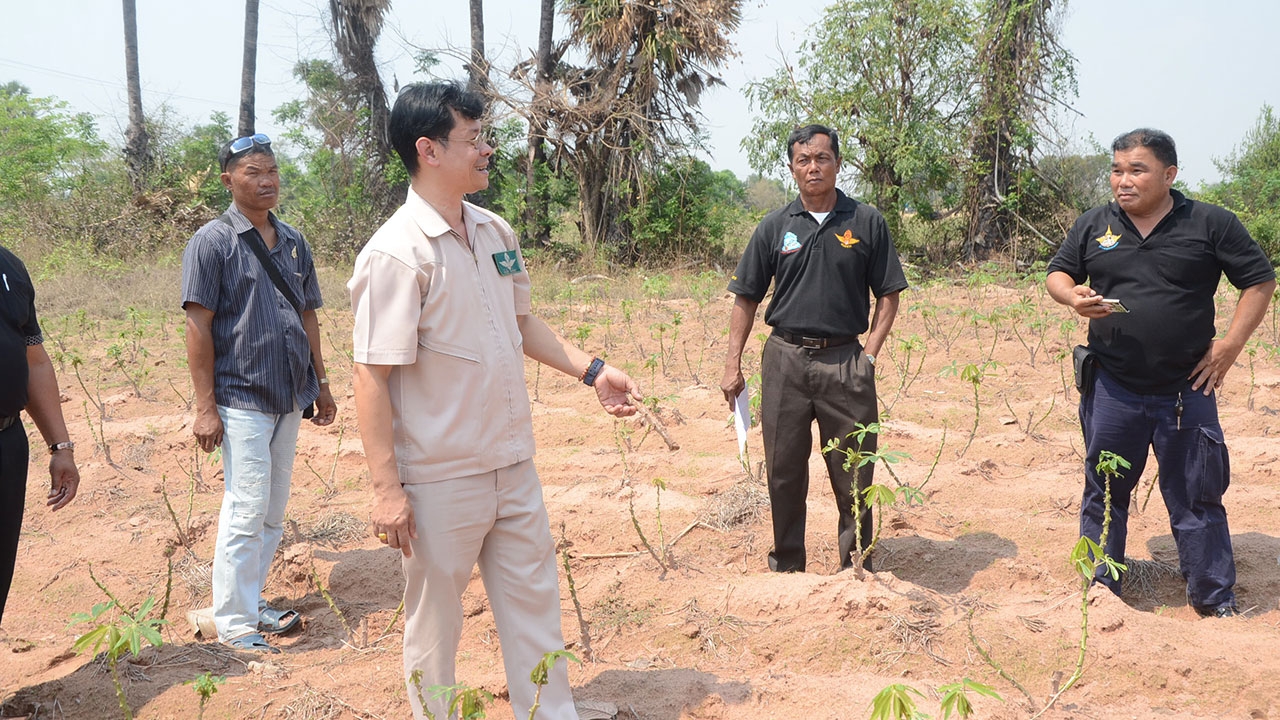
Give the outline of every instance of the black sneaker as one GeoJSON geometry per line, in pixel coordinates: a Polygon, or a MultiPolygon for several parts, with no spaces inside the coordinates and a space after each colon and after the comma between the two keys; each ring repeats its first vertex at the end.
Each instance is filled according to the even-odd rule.
{"type": "Polygon", "coordinates": [[[1203,609],[1197,608],[1197,612],[1203,617],[1216,618],[1228,618],[1240,615],[1239,611],[1235,605],[1224,605],[1216,608],[1208,609],[1203,609]]]}

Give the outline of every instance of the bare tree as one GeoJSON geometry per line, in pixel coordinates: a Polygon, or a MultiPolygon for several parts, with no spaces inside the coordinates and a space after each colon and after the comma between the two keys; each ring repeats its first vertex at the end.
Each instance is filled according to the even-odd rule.
{"type": "Polygon", "coordinates": [[[149,137],[146,129],[141,97],[136,11],[136,0],[123,0],[125,47],[129,118],[125,136],[124,154],[127,173],[135,191],[140,192],[144,186],[145,176],[154,163],[149,144],[149,137]]]}
{"type": "Polygon", "coordinates": [[[238,136],[243,137],[255,134],[256,66],[259,0],[246,0],[243,57],[238,127],[238,136]]]}

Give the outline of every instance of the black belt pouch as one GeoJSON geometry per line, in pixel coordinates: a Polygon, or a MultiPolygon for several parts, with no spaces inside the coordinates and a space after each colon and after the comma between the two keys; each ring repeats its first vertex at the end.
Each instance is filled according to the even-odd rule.
{"type": "Polygon", "coordinates": [[[1073,358],[1075,385],[1082,396],[1089,394],[1093,388],[1097,365],[1096,354],[1086,346],[1078,345],[1073,350],[1073,358]]]}

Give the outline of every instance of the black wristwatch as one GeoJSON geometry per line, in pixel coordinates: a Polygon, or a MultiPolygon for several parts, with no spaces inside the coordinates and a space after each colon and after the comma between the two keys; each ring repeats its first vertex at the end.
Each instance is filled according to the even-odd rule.
{"type": "Polygon", "coordinates": [[[61,450],[73,450],[76,444],[72,441],[71,440],[50,444],[48,447],[51,454],[61,450]]]}

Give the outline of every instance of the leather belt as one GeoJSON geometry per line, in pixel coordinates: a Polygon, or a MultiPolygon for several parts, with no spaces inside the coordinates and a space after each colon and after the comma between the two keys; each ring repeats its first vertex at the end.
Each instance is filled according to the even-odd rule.
{"type": "Polygon", "coordinates": [[[17,414],[13,416],[8,416],[0,417],[0,432],[8,429],[19,422],[20,418],[17,414]]]}
{"type": "Polygon", "coordinates": [[[857,335],[826,337],[816,337],[804,336],[781,329],[775,327],[772,334],[789,343],[807,348],[820,349],[836,347],[852,343],[857,341],[857,335]]]}

